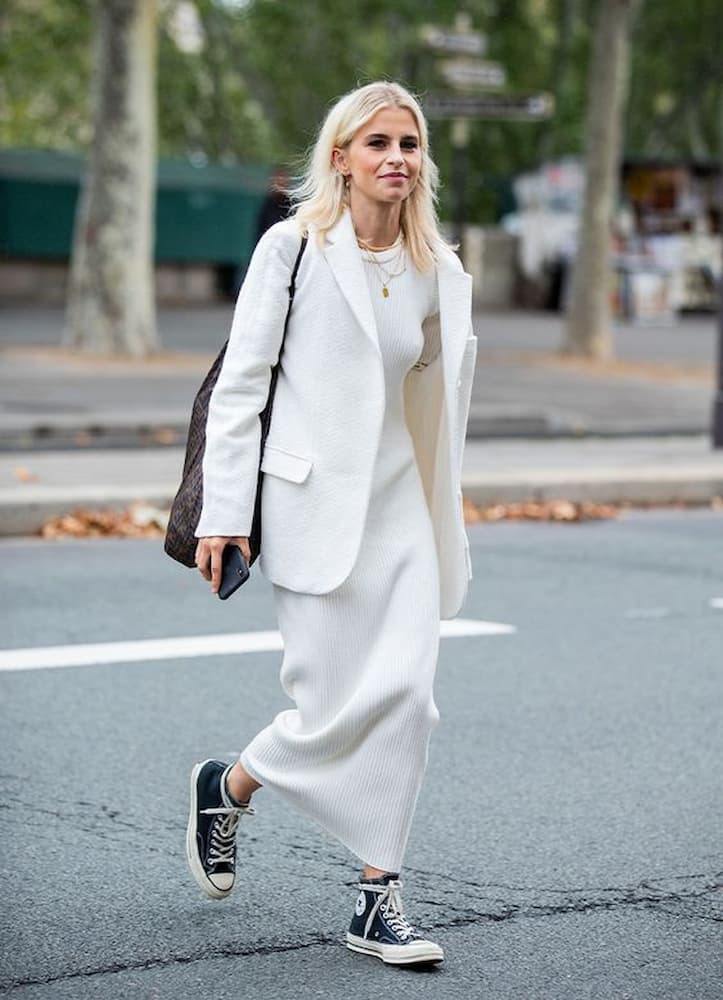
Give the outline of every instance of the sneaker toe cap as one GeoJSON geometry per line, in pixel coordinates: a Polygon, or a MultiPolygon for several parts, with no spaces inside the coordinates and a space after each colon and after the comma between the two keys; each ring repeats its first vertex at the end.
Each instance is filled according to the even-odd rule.
{"type": "Polygon", "coordinates": [[[214,887],[221,891],[228,891],[232,888],[234,881],[234,876],[231,872],[227,873],[219,872],[208,876],[209,880],[214,887]]]}

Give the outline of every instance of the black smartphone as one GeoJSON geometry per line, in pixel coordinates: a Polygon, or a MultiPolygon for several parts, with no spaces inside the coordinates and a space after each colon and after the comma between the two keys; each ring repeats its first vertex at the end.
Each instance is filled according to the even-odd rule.
{"type": "Polygon", "coordinates": [[[221,580],[218,592],[218,597],[223,600],[229,597],[248,579],[250,574],[249,567],[243,554],[238,545],[230,543],[225,546],[222,555],[222,571],[221,580]]]}

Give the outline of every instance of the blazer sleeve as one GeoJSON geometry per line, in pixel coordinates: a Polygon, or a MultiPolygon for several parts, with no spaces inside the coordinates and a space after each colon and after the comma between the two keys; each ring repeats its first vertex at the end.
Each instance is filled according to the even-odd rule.
{"type": "Polygon", "coordinates": [[[235,306],[226,354],[215,386],[210,396],[206,429],[206,443],[203,461],[203,504],[194,536],[248,536],[251,532],[259,466],[261,431],[260,415],[267,402],[272,367],[278,360],[288,306],[290,279],[299,243],[288,223],[280,223],[267,230],[256,246],[235,306]]]}

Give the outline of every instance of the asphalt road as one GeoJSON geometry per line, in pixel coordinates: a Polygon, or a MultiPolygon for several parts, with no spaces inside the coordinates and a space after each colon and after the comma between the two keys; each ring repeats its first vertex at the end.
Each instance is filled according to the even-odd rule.
{"type": "MultiPolygon", "coordinates": [[[[241,882],[230,899],[217,904],[202,897],[186,870],[183,850],[189,769],[204,756],[230,757],[287,702],[278,682],[279,651],[183,657],[189,645],[138,661],[0,672],[2,883],[0,995],[26,1000],[104,998],[359,998],[386,996],[513,1000],[719,1000],[723,991],[721,814],[723,593],[723,515],[706,512],[628,514],[622,520],[578,525],[503,524],[470,528],[475,576],[462,618],[511,624],[511,634],[443,638],[435,692],[440,714],[402,876],[406,913],[445,947],[446,961],[435,971],[394,970],[341,945],[354,903],[358,860],[265,789],[256,795],[257,816],[241,820],[241,882]]],[[[258,576],[226,604],[210,596],[201,578],[172,564],[153,541],[44,542],[27,539],[0,543],[5,650],[275,629],[268,584],[258,576]]]]}

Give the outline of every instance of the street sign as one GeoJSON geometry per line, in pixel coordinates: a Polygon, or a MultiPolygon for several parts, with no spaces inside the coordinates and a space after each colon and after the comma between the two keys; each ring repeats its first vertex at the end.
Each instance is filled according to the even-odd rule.
{"type": "Polygon", "coordinates": [[[470,55],[483,55],[487,46],[487,37],[479,32],[468,32],[448,31],[432,25],[425,25],[420,30],[420,35],[423,41],[431,48],[449,52],[470,55]]]}
{"type": "Polygon", "coordinates": [[[454,59],[442,60],[439,64],[439,68],[447,83],[454,87],[463,88],[503,87],[506,82],[506,70],[500,63],[487,61],[464,59],[454,59]]]}
{"type": "Polygon", "coordinates": [[[462,118],[508,120],[540,120],[550,117],[554,109],[554,98],[551,94],[543,93],[536,95],[515,95],[493,94],[467,95],[441,94],[430,94],[423,102],[426,115],[430,118],[437,119],[462,118]]]}

